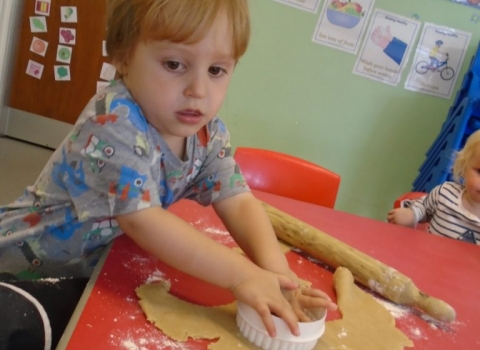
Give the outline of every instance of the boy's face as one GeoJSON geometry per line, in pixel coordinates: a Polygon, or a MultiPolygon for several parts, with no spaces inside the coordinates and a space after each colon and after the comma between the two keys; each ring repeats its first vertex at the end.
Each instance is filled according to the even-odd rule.
{"type": "Polygon", "coordinates": [[[202,40],[193,44],[174,43],[166,41],[157,41],[139,42],[125,65],[116,64],[117,69],[122,73],[124,82],[141,108],[147,119],[160,133],[170,147],[176,145],[183,144],[185,138],[196,133],[216,115],[225,97],[236,63],[232,55],[233,49],[230,29],[226,20],[226,16],[219,14],[215,22],[202,40]]]}

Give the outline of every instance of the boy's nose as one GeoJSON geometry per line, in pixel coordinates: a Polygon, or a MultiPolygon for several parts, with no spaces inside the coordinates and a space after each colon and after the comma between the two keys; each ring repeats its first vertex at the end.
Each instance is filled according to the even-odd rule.
{"type": "Polygon", "coordinates": [[[205,96],[206,90],[207,77],[206,77],[202,74],[198,73],[200,74],[196,74],[192,75],[185,89],[185,94],[187,97],[196,98],[201,98],[205,96]]]}

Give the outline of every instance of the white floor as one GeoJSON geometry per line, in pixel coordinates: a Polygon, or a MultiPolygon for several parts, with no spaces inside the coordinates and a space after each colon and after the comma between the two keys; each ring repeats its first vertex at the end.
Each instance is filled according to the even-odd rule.
{"type": "Polygon", "coordinates": [[[32,185],[53,152],[53,150],[45,148],[17,140],[4,137],[0,137],[0,206],[11,202],[22,194],[26,186],[32,185]]]}

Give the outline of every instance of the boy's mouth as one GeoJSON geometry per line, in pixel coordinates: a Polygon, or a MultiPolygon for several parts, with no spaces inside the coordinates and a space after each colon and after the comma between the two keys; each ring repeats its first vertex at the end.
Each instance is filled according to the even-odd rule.
{"type": "Polygon", "coordinates": [[[204,116],[202,112],[196,109],[187,109],[176,112],[177,118],[180,122],[187,124],[195,124],[199,122],[203,117],[204,116]]]}

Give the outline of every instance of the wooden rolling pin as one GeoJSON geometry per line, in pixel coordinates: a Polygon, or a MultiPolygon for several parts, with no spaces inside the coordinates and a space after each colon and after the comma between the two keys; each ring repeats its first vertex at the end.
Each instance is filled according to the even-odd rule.
{"type": "Polygon", "coordinates": [[[456,314],[454,309],[443,301],[430,296],[420,291],[414,284],[411,279],[392,268],[315,228],[263,202],[277,237],[282,240],[335,268],[342,266],[348,268],[352,273],[355,280],[388,299],[396,303],[417,307],[439,321],[449,322],[455,320],[456,314]]]}

